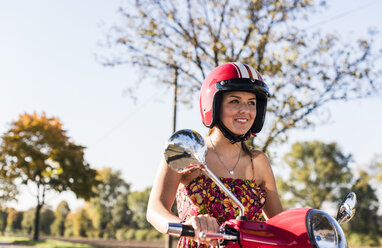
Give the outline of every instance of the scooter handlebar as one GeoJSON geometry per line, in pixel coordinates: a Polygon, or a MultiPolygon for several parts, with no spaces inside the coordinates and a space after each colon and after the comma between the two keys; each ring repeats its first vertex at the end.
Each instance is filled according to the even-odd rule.
{"type": "MultiPolygon", "coordinates": [[[[190,225],[186,225],[179,223],[168,223],[166,233],[171,236],[180,237],[184,236],[193,237],[195,236],[194,228],[190,225]]],[[[201,232],[199,235],[200,238],[205,239],[234,240],[238,239],[237,238],[236,236],[222,233],[209,233],[201,232]]]]}
{"type": "Polygon", "coordinates": [[[194,228],[190,225],[186,225],[179,223],[168,223],[166,233],[169,235],[177,237],[186,236],[190,237],[194,237],[195,235],[194,228]]]}

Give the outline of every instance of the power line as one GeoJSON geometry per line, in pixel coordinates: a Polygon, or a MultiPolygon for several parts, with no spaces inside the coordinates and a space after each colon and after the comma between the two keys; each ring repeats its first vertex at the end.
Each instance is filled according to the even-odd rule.
{"type": "Polygon", "coordinates": [[[139,111],[143,108],[149,103],[150,103],[154,100],[156,95],[158,95],[158,92],[154,92],[151,96],[146,99],[141,105],[137,106],[137,107],[134,111],[130,113],[121,121],[115,125],[110,129],[103,135],[94,142],[94,145],[96,145],[103,141],[106,138],[118,129],[128,121],[139,111]]]}
{"type": "Polygon", "coordinates": [[[337,19],[341,18],[350,14],[356,11],[358,11],[362,9],[367,8],[373,5],[377,4],[382,3],[382,1],[381,0],[377,0],[361,6],[344,12],[330,18],[311,25],[304,28],[303,29],[305,30],[322,25],[337,19]]]}

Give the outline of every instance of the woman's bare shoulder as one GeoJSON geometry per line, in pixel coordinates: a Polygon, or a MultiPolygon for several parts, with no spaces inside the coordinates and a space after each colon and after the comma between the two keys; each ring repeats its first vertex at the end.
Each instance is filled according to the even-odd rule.
{"type": "Polygon", "coordinates": [[[250,150],[252,155],[252,159],[255,160],[264,160],[268,162],[268,159],[266,155],[261,151],[254,148],[251,148],[250,150]]]}
{"type": "Polygon", "coordinates": [[[254,149],[251,150],[252,156],[252,161],[255,171],[255,178],[259,185],[264,185],[267,180],[272,173],[272,170],[268,159],[264,152],[254,149]]]}

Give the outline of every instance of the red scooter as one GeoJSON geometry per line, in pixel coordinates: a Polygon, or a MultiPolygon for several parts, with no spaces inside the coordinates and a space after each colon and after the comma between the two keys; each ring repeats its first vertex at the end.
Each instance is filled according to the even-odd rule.
{"type": "MultiPolygon", "coordinates": [[[[185,129],[176,132],[170,138],[165,151],[165,157],[168,164],[171,168],[179,173],[185,173],[195,169],[201,169],[217,184],[236,205],[240,211],[239,216],[235,219],[228,220],[221,225],[219,233],[200,233],[200,238],[212,239],[216,239],[220,241],[219,247],[288,247],[343,248],[348,247],[345,235],[339,224],[345,223],[351,219],[355,213],[356,196],[353,192],[349,192],[341,204],[335,219],[325,212],[316,209],[304,208],[286,210],[275,216],[263,222],[257,221],[248,221],[244,215],[244,206],[208,168],[205,162],[205,157],[207,150],[203,137],[193,130],[185,129]]],[[[183,236],[194,236],[194,231],[192,227],[178,223],[168,223],[167,234],[178,237],[183,236]]]]}

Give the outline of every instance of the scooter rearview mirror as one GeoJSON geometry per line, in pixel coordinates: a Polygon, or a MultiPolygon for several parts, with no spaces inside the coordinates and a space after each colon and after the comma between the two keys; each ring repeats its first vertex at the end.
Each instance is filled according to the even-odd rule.
{"type": "Polygon", "coordinates": [[[351,192],[347,194],[342,202],[337,213],[337,218],[336,218],[338,223],[341,224],[347,223],[354,215],[356,211],[355,207],[356,207],[357,202],[356,195],[354,192],[351,192]]]}
{"type": "Polygon", "coordinates": [[[167,163],[169,167],[181,174],[185,173],[191,170],[199,168],[205,164],[205,158],[207,151],[207,147],[203,138],[200,134],[192,130],[188,129],[184,129],[176,132],[169,138],[165,152],[165,158],[167,163]]]}

